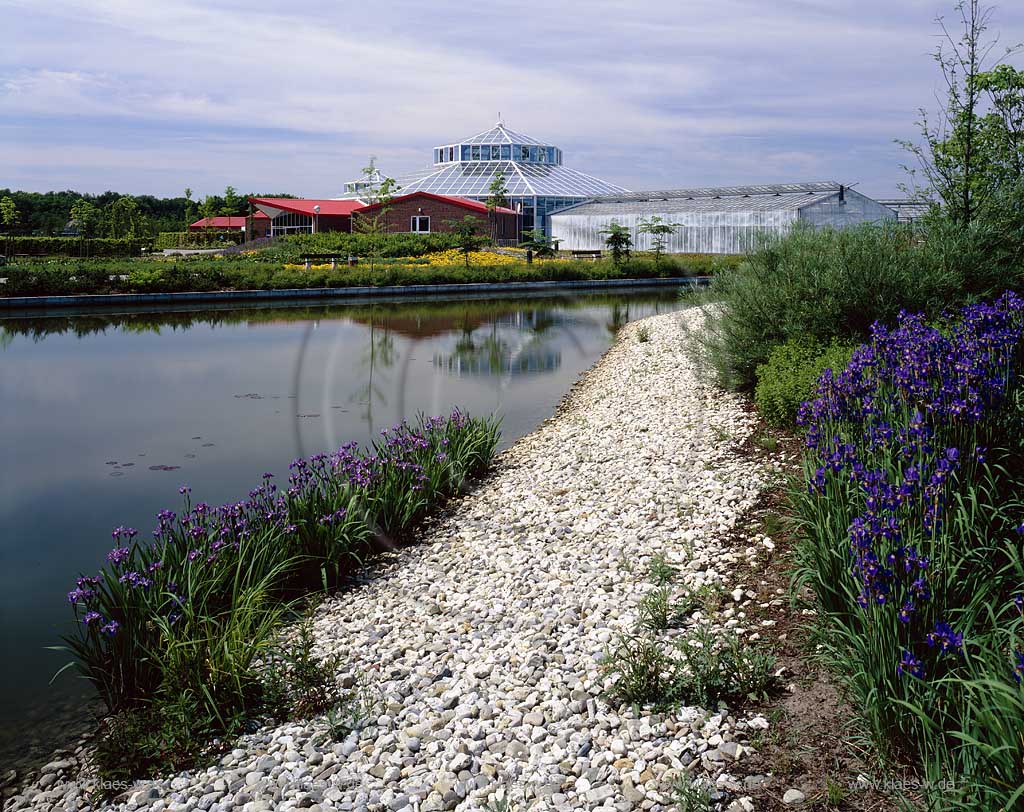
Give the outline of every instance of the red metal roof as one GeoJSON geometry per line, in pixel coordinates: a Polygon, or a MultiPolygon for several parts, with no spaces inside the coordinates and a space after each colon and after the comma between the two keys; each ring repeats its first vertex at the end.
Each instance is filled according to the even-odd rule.
{"type": "MultiPolygon", "coordinates": [[[[488,213],[488,208],[484,202],[457,196],[440,195],[423,191],[418,191],[392,198],[391,204],[402,202],[409,199],[418,198],[425,198],[452,204],[481,213],[488,213]]],[[[512,214],[519,214],[514,209],[503,207],[496,207],[495,211],[499,213],[512,214]]],[[[358,211],[380,209],[381,203],[361,207],[358,211]]]]}
{"type": "Polygon", "coordinates": [[[278,198],[249,198],[250,203],[264,211],[271,216],[283,211],[311,216],[315,214],[313,207],[319,205],[320,209],[319,215],[330,216],[349,216],[354,211],[363,207],[364,203],[358,200],[306,199],[278,198]]]}
{"type": "MultiPolygon", "coordinates": [[[[206,218],[198,220],[188,226],[191,228],[244,228],[246,224],[246,216],[216,216],[211,218],[206,218]]],[[[258,212],[253,215],[254,219],[268,219],[266,215],[261,212],[258,212]]]]}

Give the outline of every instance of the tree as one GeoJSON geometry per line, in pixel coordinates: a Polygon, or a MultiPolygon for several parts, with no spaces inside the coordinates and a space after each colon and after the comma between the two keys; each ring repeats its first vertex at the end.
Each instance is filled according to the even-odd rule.
{"type": "Polygon", "coordinates": [[[364,235],[368,249],[371,273],[375,270],[377,260],[381,257],[384,240],[389,230],[389,220],[390,204],[401,187],[397,183],[393,178],[387,177],[382,178],[375,165],[375,158],[371,156],[369,163],[362,171],[364,179],[360,185],[361,192],[368,205],[380,206],[373,215],[355,213],[351,219],[354,232],[364,235]]]}
{"type": "Polygon", "coordinates": [[[523,240],[519,245],[520,248],[524,248],[533,252],[536,257],[554,257],[557,250],[557,245],[553,239],[545,234],[542,229],[534,229],[523,233],[523,240]]]}
{"type": "Polygon", "coordinates": [[[496,217],[496,210],[500,207],[505,208],[509,207],[508,190],[504,173],[499,169],[495,175],[488,189],[489,193],[485,203],[488,213],[488,217],[491,224],[491,234],[492,240],[496,241],[497,222],[496,217]]]}
{"type": "Polygon", "coordinates": [[[104,231],[109,237],[134,239],[140,237],[149,231],[147,219],[140,210],[136,201],[130,196],[122,196],[106,207],[103,213],[104,225],[104,231]]]}
{"type": "Polygon", "coordinates": [[[199,213],[203,223],[203,226],[206,232],[207,241],[209,241],[210,231],[213,227],[213,218],[217,217],[218,207],[218,201],[212,196],[206,196],[199,205],[199,213]]]}
{"type": "Polygon", "coordinates": [[[650,236],[651,247],[654,253],[656,267],[659,263],[665,248],[668,237],[674,234],[680,224],[666,222],[659,216],[653,214],[649,220],[640,220],[638,228],[639,233],[650,236]]]}
{"type": "Polygon", "coordinates": [[[613,220],[607,228],[597,233],[605,236],[605,244],[611,252],[613,263],[618,269],[624,261],[629,259],[633,243],[629,229],[613,220]]]}
{"type": "Polygon", "coordinates": [[[197,218],[197,210],[195,202],[192,199],[193,191],[190,187],[184,190],[185,205],[184,209],[185,231],[197,218]]]}
{"type": "Polygon", "coordinates": [[[94,236],[101,219],[101,212],[93,203],[85,199],[81,199],[74,203],[70,210],[70,215],[78,231],[79,237],[84,240],[94,236]]]}
{"type": "MultiPolygon", "coordinates": [[[[951,221],[968,227],[993,195],[999,161],[992,149],[1001,139],[993,137],[994,120],[984,114],[987,75],[998,70],[1000,60],[987,72],[996,41],[986,37],[994,9],[980,5],[980,0],[964,0],[956,6],[961,32],[958,37],[952,33],[941,16],[935,20],[940,30],[940,42],[933,57],[940,70],[945,88],[945,99],[935,119],[922,108],[918,123],[923,143],[899,142],[915,157],[924,182],[918,194],[941,204],[951,221]]],[[[1003,58],[1017,50],[1010,48],[1003,58]]]]}
{"type": "Polygon", "coordinates": [[[469,267],[471,253],[480,249],[487,242],[487,238],[480,235],[479,231],[482,224],[476,216],[467,215],[461,220],[446,220],[456,238],[456,245],[463,255],[466,267],[469,267]]]}
{"type": "Polygon", "coordinates": [[[985,118],[983,125],[989,140],[988,144],[993,153],[991,163],[1000,180],[1016,183],[1024,179],[1024,72],[1006,64],[1000,64],[993,69],[978,75],[979,86],[988,94],[992,110],[985,118]]]}
{"type": "Polygon", "coordinates": [[[6,227],[17,225],[20,219],[20,214],[14,201],[10,196],[4,196],[0,201],[0,221],[6,227]]]}
{"type": "MultiPolygon", "coordinates": [[[[10,232],[11,228],[19,222],[20,214],[13,199],[9,196],[4,196],[0,201],[0,223],[2,223],[5,231],[10,232]]],[[[5,252],[7,255],[11,255],[10,242],[9,236],[6,241],[7,245],[5,252]]]]}
{"type": "Polygon", "coordinates": [[[243,200],[238,196],[234,187],[229,185],[225,188],[223,204],[220,213],[224,216],[236,216],[243,213],[243,200]]]}

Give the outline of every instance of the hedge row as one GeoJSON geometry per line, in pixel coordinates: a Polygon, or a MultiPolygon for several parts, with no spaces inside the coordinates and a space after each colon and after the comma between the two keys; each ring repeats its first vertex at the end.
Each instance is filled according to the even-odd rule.
{"type": "Polygon", "coordinates": [[[656,278],[697,275],[683,264],[667,260],[657,264],[648,259],[636,259],[617,269],[610,261],[548,260],[532,264],[452,266],[383,266],[373,271],[366,265],[333,269],[292,270],[260,262],[204,259],[200,261],[186,259],[179,261],[44,263],[28,263],[3,269],[8,282],[0,286],[0,296],[17,296],[230,290],[409,285],[488,282],[567,281],[632,278],[656,278]]]}
{"type": "Polygon", "coordinates": [[[139,257],[143,251],[152,248],[153,243],[152,239],[125,239],[105,238],[83,239],[75,237],[9,237],[0,239],[0,252],[9,257],[20,255],[37,256],[96,257],[114,258],[119,257],[139,257]]]}
{"type": "Polygon", "coordinates": [[[228,244],[240,244],[245,241],[245,233],[241,231],[217,230],[212,229],[200,231],[160,232],[154,240],[154,249],[158,250],[178,248],[203,248],[228,244]]]}

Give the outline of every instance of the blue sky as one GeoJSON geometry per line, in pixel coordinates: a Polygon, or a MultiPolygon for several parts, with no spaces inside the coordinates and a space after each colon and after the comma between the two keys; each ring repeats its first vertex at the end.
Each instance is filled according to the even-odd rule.
{"type": "MultiPolygon", "coordinates": [[[[895,194],[907,158],[893,139],[914,137],[918,107],[934,107],[939,78],[929,55],[936,45],[935,14],[954,15],[951,3],[910,0],[759,0],[592,0],[588,2],[397,0],[287,3],[258,0],[0,0],[0,187],[173,195],[190,186],[201,196],[234,184],[240,190],[334,197],[374,154],[381,169],[394,176],[430,164],[432,146],[487,129],[500,111],[508,127],[562,146],[566,164],[632,189],[824,179],[847,182],[876,197],[895,194]]],[[[1004,45],[1024,40],[1024,3],[996,7],[994,24],[1004,45]]]]}

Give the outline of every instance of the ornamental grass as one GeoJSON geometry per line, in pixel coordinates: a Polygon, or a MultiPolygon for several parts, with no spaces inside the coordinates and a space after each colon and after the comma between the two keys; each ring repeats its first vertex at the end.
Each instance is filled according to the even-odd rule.
{"type": "MultiPolygon", "coordinates": [[[[245,500],[216,507],[192,500],[189,487],[181,487],[182,513],[160,510],[152,537],[144,539],[134,529],[121,527],[113,531],[114,544],[97,576],[81,576],[67,597],[78,621],[76,631],[65,640],[79,670],[96,688],[112,715],[148,712],[167,719],[166,708],[189,708],[175,716],[175,724],[187,724],[203,734],[192,739],[235,732],[260,709],[267,677],[263,669],[280,623],[302,596],[339,584],[380,541],[399,542],[436,506],[461,490],[469,479],[483,472],[494,455],[498,438],[498,421],[467,417],[457,410],[447,417],[422,418],[413,426],[402,423],[387,431],[366,451],[350,443],[332,454],[317,454],[291,463],[287,486],[279,489],[268,472],[245,500]]],[[[158,753],[152,760],[165,767],[184,763],[165,749],[177,746],[164,740],[148,747],[158,753]]],[[[131,743],[111,749],[120,758],[132,758],[131,743]]]]}
{"type": "Polygon", "coordinates": [[[800,423],[806,428],[805,489],[794,496],[802,537],[798,547],[798,581],[813,588],[823,611],[825,649],[882,753],[919,769],[928,801],[945,809],[1017,809],[1024,801],[1024,644],[1021,639],[1024,604],[1024,333],[1024,299],[1008,292],[992,304],[970,305],[930,325],[922,316],[900,313],[895,328],[873,325],[869,341],[856,350],[848,367],[837,375],[827,370],[819,381],[817,398],[801,408],[800,423]]]}

